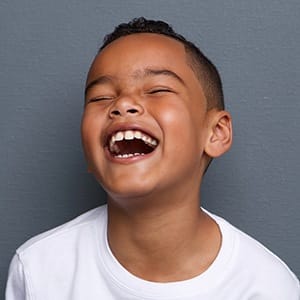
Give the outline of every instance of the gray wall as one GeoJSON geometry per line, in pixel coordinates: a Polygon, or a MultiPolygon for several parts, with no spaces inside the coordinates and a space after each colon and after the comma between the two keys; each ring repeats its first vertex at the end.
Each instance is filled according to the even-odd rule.
{"type": "Polygon", "coordinates": [[[153,18],[161,18],[173,24],[175,29],[197,43],[218,67],[223,78],[227,107],[234,119],[234,144],[232,150],[222,158],[214,162],[206,177],[202,193],[205,207],[223,216],[237,226],[262,242],[287,262],[295,273],[300,277],[299,238],[300,211],[299,192],[300,165],[299,161],[300,139],[300,94],[299,26],[300,1],[293,0],[166,1],[147,1],[55,0],[49,1],[17,0],[2,0],[0,4],[0,88],[1,92],[0,121],[0,189],[1,193],[0,212],[1,294],[6,280],[8,265],[16,247],[32,236],[62,223],[103,202],[105,198],[104,193],[87,172],[81,149],[79,128],[82,109],[84,81],[88,67],[104,34],[112,30],[116,24],[141,15],[153,18]]]}

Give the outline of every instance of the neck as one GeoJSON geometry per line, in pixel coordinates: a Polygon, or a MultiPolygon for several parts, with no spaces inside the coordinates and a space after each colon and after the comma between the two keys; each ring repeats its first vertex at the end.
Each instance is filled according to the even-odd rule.
{"type": "Polygon", "coordinates": [[[193,197],[181,198],[176,201],[169,195],[168,199],[162,199],[163,197],[153,199],[139,199],[131,202],[133,203],[129,208],[118,204],[118,202],[110,198],[108,202],[108,236],[109,244],[113,253],[117,259],[128,271],[137,276],[146,280],[164,282],[185,280],[198,275],[205,271],[214,260],[219,250],[221,238],[218,226],[207,214],[200,209],[199,203],[198,192],[193,197]],[[135,204],[139,201],[139,205],[135,204]]]}

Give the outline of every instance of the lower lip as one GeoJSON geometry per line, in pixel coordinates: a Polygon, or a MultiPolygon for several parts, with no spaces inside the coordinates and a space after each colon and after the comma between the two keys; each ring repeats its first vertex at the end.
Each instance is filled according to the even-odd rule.
{"type": "Polygon", "coordinates": [[[112,162],[122,164],[128,164],[138,162],[138,161],[146,159],[152,156],[156,150],[155,148],[152,152],[151,152],[147,154],[141,155],[132,156],[132,157],[123,158],[112,155],[110,151],[109,151],[107,147],[105,147],[105,154],[109,161],[110,160],[112,162]]]}

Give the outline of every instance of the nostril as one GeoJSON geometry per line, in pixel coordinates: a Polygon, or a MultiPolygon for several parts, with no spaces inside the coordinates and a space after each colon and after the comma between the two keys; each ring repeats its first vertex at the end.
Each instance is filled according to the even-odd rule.
{"type": "Polygon", "coordinates": [[[129,109],[128,108],[127,112],[133,114],[138,112],[138,110],[133,108],[129,109]]]}
{"type": "Polygon", "coordinates": [[[119,117],[127,115],[125,114],[132,115],[136,115],[140,113],[141,113],[142,110],[136,107],[130,106],[132,107],[115,107],[110,110],[109,115],[112,117],[119,117]]]}
{"type": "Polygon", "coordinates": [[[117,116],[122,114],[117,110],[114,110],[110,112],[112,113],[110,114],[117,116]]]}

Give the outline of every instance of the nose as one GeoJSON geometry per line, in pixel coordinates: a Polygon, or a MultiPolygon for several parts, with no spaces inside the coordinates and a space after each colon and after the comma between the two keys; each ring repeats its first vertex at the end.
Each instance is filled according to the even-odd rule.
{"type": "Polygon", "coordinates": [[[123,97],[114,101],[114,102],[111,108],[110,107],[109,116],[112,118],[119,117],[132,116],[139,115],[143,114],[144,110],[143,106],[135,100],[129,97],[123,97]]]}

